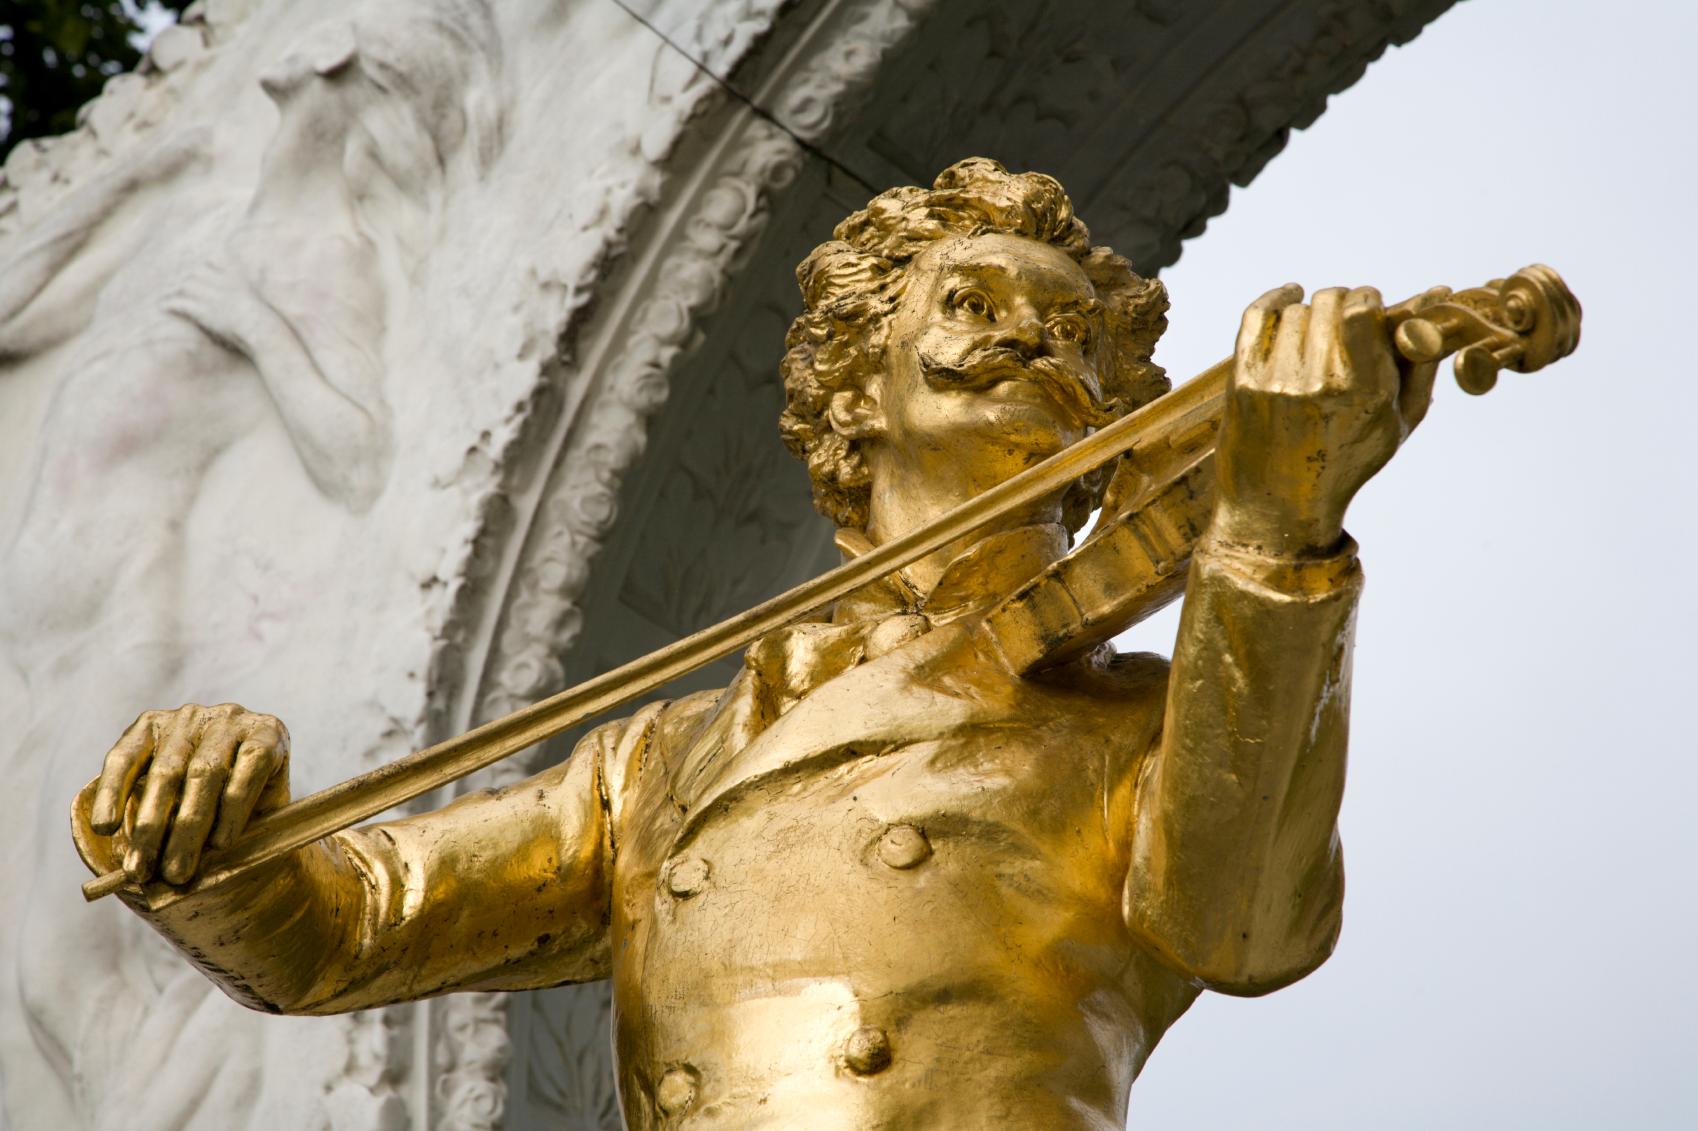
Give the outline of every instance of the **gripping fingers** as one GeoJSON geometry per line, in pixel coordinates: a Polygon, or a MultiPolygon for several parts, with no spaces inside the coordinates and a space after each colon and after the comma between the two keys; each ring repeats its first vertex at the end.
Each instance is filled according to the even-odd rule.
{"type": "Polygon", "coordinates": [[[1295,304],[1281,314],[1267,368],[1260,383],[1265,389],[1302,389],[1313,385],[1317,375],[1309,373],[1304,364],[1308,331],[1312,319],[1310,307],[1295,304]]]}
{"type": "Polygon", "coordinates": [[[1341,332],[1341,324],[1346,294],[1345,289],[1333,287],[1317,291],[1311,298],[1309,320],[1304,343],[1304,372],[1310,377],[1307,383],[1310,387],[1331,383],[1348,374],[1343,372],[1334,351],[1341,332]]]}
{"type": "Polygon", "coordinates": [[[228,721],[219,721],[208,727],[187,767],[181,797],[165,848],[161,872],[163,879],[174,884],[185,883],[193,876],[215,819],[241,736],[240,731],[228,721]]]}
{"type": "Polygon", "coordinates": [[[99,835],[110,836],[120,827],[127,802],[135,783],[154,751],[156,739],[155,712],[145,712],[134,721],[106,755],[90,815],[91,828],[99,835]]]}
{"type": "Polygon", "coordinates": [[[1439,365],[1436,361],[1408,365],[1403,375],[1398,400],[1398,407],[1405,437],[1421,422],[1430,406],[1439,365]]]}
{"type": "Polygon", "coordinates": [[[1287,307],[1302,301],[1303,289],[1293,282],[1268,291],[1249,305],[1244,313],[1237,345],[1238,355],[1241,359],[1250,356],[1265,358],[1271,351],[1281,312],[1287,307]]]}
{"type": "Polygon", "coordinates": [[[198,720],[191,708],[177,712],[162,726],[124,861],[124,869],[132,881],[143,882],[151,876],[180,792],[183,778],[193,751],[198,720]]]}
{"type": "Polygon", "coordinates": [[[1387,394],[1396,394],[1396,371],[1392,359],[1391,339],[1387,331],[1381,295],[1374,287],[1352,289],[1343,300],[1341,312],[1340,339],[1350,370],[1358,380],[1384,387],[1379,390],[1387,394]]]}
{"type": "MultiPolygon", "coordinates": [[[[1408,436],[1422,420],[1430,408],[1439,362],[1410,362],[1399,354],[1396,360],[1401,379],[1398,395],[1398,411],[1404,436],[1408,436]]],[[[1449,298],[1452,293],[1449,288],[1436,287],[1420,294],[1411,304],[1417,313],[1449,298]]]]}
{"type": "Polygon", "coordinates": [[[214,848],[223,848],[232,842],[245,828],[256,806],[266,795],[268,786],[286,765],[289,744],[287,734],[280,725],[256,727],[240,744],[235,753],[234,766],[224,793],[211,843],[214,848]]]}

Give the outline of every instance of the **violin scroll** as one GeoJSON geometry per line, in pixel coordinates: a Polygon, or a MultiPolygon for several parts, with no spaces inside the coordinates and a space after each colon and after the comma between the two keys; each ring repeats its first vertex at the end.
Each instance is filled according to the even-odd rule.
{"type": "Polygon", "coordinates": [[[1501,369],[1524,373],[1535,371],[1573,352],[1579,342],[1581,306],[1560,276],[1548,266],[1533,264],[1506,278],[1458,292],[1428,292],[1421,304],[1398,323],[1394,337],[1400,353],[1411,362],[1435,362],[1453,353],[1457,383],[1469,394],[1481,395],[1495,386],[1501,369]]]}

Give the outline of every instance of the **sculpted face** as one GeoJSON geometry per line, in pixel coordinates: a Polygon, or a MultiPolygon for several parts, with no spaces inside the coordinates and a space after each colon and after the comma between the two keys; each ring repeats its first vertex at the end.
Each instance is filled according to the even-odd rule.
{"type": "MultiPolygon", "coordinates": [[[[467,77],[462,71],[441,65],[433,50],[441,46],[426,26],[392,28],[387,54],[377,56],[359,45],[353,25],[333,19],[310,29],[303,40],[260,76],[260,85],[279,110],[279,123],[267,147],[264,181],[318,179],[345,183],[356,199],[372,198],[370,211],[380,218],[397,193],[404,203],[422,204],[456,150],[462,132],[451,124],[466,94],[467,77]]],[[[320,214],[325,206],[290,187],[303,215],[320,214]]]]}
{"type": "Polygon", "coordinates": [[[1103,408],[1095,344],[1102,332],[1102,309],[1082,268],[1062,250],[1037,241],[998,233],[940,239],[911,263],[905,292],[891,323],[884,371],[861,392],[840,393],[831,406],[837,429],[862,440],[877,495],[896,481],[967,498],[1056,452],[1112,418],[1103,408]]]}

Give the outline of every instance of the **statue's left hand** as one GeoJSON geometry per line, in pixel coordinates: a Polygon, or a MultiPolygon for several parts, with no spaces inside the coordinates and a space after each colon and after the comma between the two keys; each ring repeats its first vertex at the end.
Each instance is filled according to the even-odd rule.
{"type": "Polygon", "coordinates": [[[1396,352],[1379,293],[1371,288],[1321,290],[1304,306],[1301,289],[1290,285],[1268,292],[1246,310],[1238,342],[1235,369],[1228,391],[1216,463],[1218,498],[1212,531],[1215,537],[1270,553],[1296,555],[1325,553],[1342,538],[1345,509],[1362,485],[1384,466],[1424,415],[1431,398],[1436,365],[1406,365],[1396,352]]]}
{"type": "MultiPolygon", "coordinates": [[[[204,847],[224,848],[241,834],[251,819],[278,809],[289,802],[289,733],[280,719],[227,703],[211,706],[188,704],[177,709],[144,711],[104,756],[101,776],[92,797],[79,795],[78,806],[87,801],[86,823],[101,838],[120,834],[124,844],[122,866],[130,880],[141,884],[158,876],[173,884],[187,883],[197,870],[204,847]],[[135,803],[133,825],[125,829],[132,799],[135,803]]],[[[95,871],[102,871],[102,861],[86,860],[95,871]]]]}
{"type": "Polygon", "coordinates": [[[193,324],[218,343],[239,353],[252,355],[255,332],[253,310],[247,284],[232,268],[214,258],[199,265],[163,295],[164,310],[193,324]]]}

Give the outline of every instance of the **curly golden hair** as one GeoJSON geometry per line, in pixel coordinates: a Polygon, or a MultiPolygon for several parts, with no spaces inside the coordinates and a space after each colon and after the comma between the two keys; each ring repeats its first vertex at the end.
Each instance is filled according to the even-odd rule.
{"type": "MultiPolygon", "coordinates": [[[[789,328],[781,369],[787,400],[779,425],[786,447],[808,465],[816,508],[840,526],[864,527],[870,500],[869,470],[857,442],[835,431],[827,412],[835,391],[859,386],[884,363],[888,321],[902,295],[910,262],[928,244],[949,236],[994,233],[1027,237],[1059,248],[1082,266],[1106,312],[1107,339],[1099,346],[1104,395],[1122,414],[1152,400],[1171,387],[1162,369],[1151,360],[1155,344],[1166,327],[1167,293],[1161,282],[1136,275],[1129,262],[1105,247],[1094,247],[1062,186],[1054,178],[1034,173],[1011,174],[995,160],[971,157],[941,172],[930,190],[911,185],[885,191],[836,227],[832,240],[816,247],[796,269],[805,309],[789,328]]],[[[1063,502],[1068,526],[1076,531],[1099,502],[1106,474],[1098,473],[1076,483],[1063,502]]]]}

